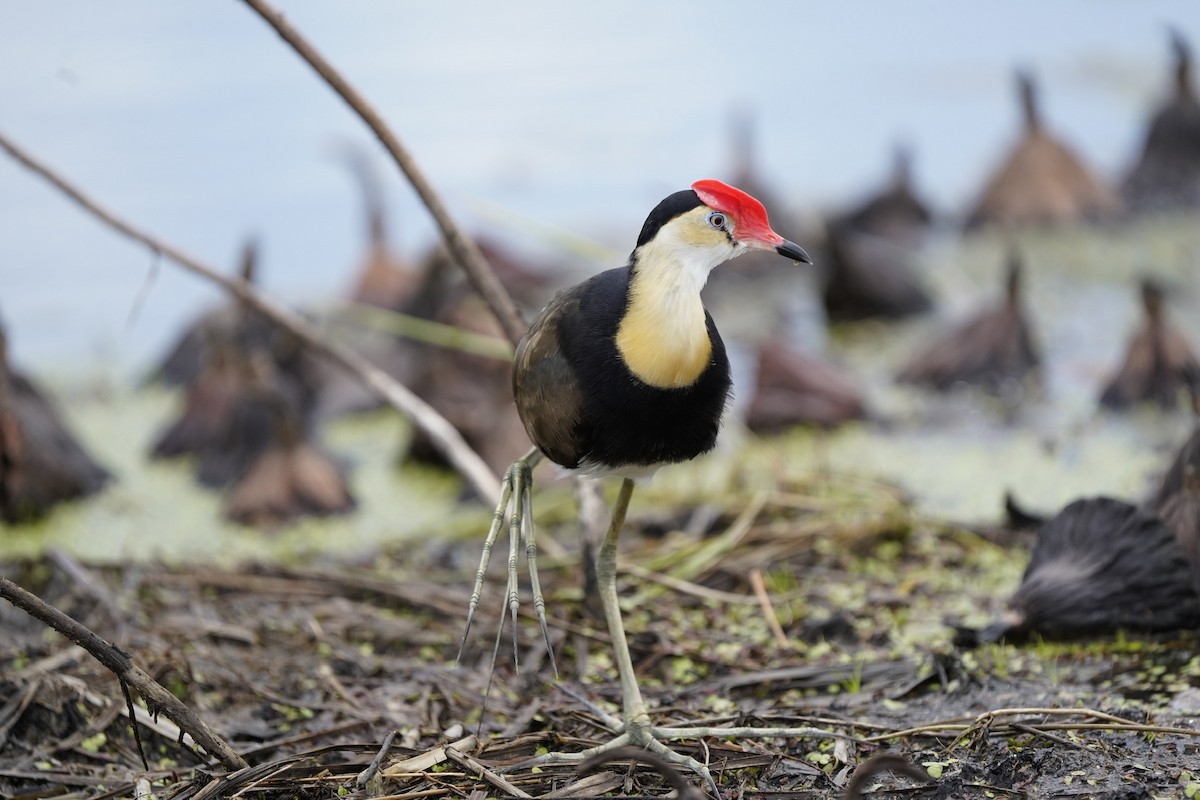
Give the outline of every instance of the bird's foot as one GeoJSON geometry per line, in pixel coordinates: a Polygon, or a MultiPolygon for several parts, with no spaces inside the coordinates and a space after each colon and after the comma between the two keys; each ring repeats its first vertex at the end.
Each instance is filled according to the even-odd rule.
{"type": "Polygon", "coordinates": [[[532,470],[541,461],[542,453],[535,448],[509,467],[504,477],[500,496],[484,545],[480,563],[468,605],[467,617],[457,661],[461,661],[475,613],[479,605],[483,584],[495,543],[506,522],[509,530],[509,554],[507,568],[506,604],[502,610],[492,657],[492,671],[494,672],[505,616],[510,615],[512,619],[514,666],[517,662],[518,647],[516,622],[519,609],[518,571],[520,547],[524,541],[534,607],[545,641],[550,661],[556,677],[558,672],[550,639],[536,562],[537,552],[531,495],[532,470]]]}
{"type": "Polygon", "coordinates": [[[705,781],[714,798],[721,798],[720,790],[707,765],[690,756],[677,752],[666,745],[663,741],[678,737],[674,729],[667,727],[657,727],[650,724],[648,719],[644,717],[618,726],[614,732],[619,735],[606,743],[578,752],[550,752],[513,765],[509,770],[552,764],[579,764],[622,747],[635,746],[655,754],[667,763],[694,772],[705,781]]]}
{"type": "Polygon", "coordinates": [[[634,696],[633,705],[627,708],[625,721],[608,713],[564,684],[558,684],[559,689],[585,705],[616,737],[604,744],[576,753],[551,752],[514,765],[506,771],[548,764],[596,763],[609,760],[603,757],[608,754],[610,759],[624,757],[614,752],[624,747],[637,747],[654,754],[669,764],[688,770],[702,777],[713,797],[718,799],[722,796],[710,770],[705,763],[671,749],[664,742],[691,739],[703,742],[706,738],[735,739],[766,739],[799,738],[833,740],[854,738],[847,735],[809,726],[730,726],[688,725],[656,726],[652,724],[638,692],[634,696]]]}

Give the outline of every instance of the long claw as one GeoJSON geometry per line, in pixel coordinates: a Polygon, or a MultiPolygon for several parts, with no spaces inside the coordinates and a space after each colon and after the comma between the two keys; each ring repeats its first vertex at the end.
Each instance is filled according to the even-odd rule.
{"type": "MultiPolygon", "coordinates": [[[[479,724],[477,731],[477,738],[481,736],[488,702],[494,678],[500,643],[508,607],[502,605],[501,614],[494,644],[488,678],[482,700],[479,724]]],[[[516,626],[515,618],[513,624],[514,630],[516,626]]]]}
{"type": "Polygon", "coordinates": [[[483,584],[494,546],[505,519],[512,494],[513,486],[512,476],[516,463],[508,469],[503,481],[500,499],[494,512],[492,522],[485,541],[471,596],[469,602],[465,627],[455,664],[460,665],[473,620],[481,598],[483,584]]]}
{"type": "Polygon", "coordinates": [[[526,553],[535,612],[539,622],[556,681],[559,677],[553,646],[550,638],[545,610],[545,602],[541,589],[537,566],[537,548],[530,487],[531,479],[531,472],[526,466],[524,492],[517,495],[516,502],[520,505],[526,537],[526,553]]]}
{"type": "Polygon", "coordinates": [[[513,492],[515,496],[509,522],[509,547],[507,593],[507,601],[512,621],[512,630],[514,670],[519,671],[518,634],[519,591],[518,586],[518,566],[522,521],[522,493],[528,490],[525,478],[526,468],[522,462],[518,462],[512,466],[513,492]]]}
{"type": "Polygon", "coordinates": [[[493,649],[489,674],[483,700],[483,708],[485,712],[493,682],[505,620],[511,617],[514,660],[514,668],[518,667],[519,649],[518,633],[519,593],[517,570],[521,542],[524,537],[527,544],[526,554],[530,565],[532,585],[538,617],[556,675],[557,669],[550,643],[544,603],[536,570],[536,545],[533,532],[531,491],[532,469],[541,461],[542,453],[535,448],[510,466],[503,479],[500,499],[493,514],[468,606],[466,623],[456,662],[461,662],[473,620],[481,599],[483,585],[493,550],[501,528],[508,522],[510,543],[507,570],[506,601],[502,608],[493,649]]]}

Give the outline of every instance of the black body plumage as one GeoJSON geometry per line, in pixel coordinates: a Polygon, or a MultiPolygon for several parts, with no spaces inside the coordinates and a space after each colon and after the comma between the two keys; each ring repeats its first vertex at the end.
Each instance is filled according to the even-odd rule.
{"type": "MultiPolygon", "coordinates": [[[[711,317],[706,311],[706,326],[712,349],[708,366],[690,386],[666,389],[650,386],[631,373],[616,347],[616,333],[627,308],[633,265],[603,272],[559,294],[543,311],[518,350],[513,387],[518,409],[534,443],[553,461],[565,467],[619,472],[622,467],[643,467],[689,460],[714,448],[731,387],[730,368],[724,345],[711,317]]],[[[654,221],[653,214],[646,224],[649,229],[654,221]]]]}

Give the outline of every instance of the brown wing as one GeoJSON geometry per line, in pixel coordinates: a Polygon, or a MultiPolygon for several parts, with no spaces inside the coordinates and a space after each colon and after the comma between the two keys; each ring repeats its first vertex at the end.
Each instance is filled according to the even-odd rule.
{"type": "Polygon", "coordinates": [[[584,423],[582,394],[575,372],[567,362],[560,348],[560,329],[563,319],[579,313],[580,301],[587,283],[560,292],[548,303],[519,344],[515,354],[513,372],[513,393],[519,415],[531,440],[553,462],[569,468],[575,468],[589,449],[588,437],[584,423]]]}

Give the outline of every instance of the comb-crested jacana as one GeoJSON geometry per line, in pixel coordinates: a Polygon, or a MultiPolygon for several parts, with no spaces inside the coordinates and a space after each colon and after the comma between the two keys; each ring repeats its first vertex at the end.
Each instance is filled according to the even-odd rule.
{"type": "Polygon", "coordinates": [[[516,574],[520,540],[524,537],[535,609],[549,646],[543,600],[538,583],[530,491],[531,470],[544,456],[569,471],[588,477],[620,476],[623,480],[607,535],[597,555],[596,569],[600,596],[614,648],[623,697],[623,724],[613,726],[619,735],[607,745],[577,754],[551,754],[542,760],[582,760],[600,750],[627,744],[642,745],[713,780],[707,769],[694,759],[677,754],[661,743],[664,734],[653,727],[637,683],[619,609],[615,577],[617,544],[635,480],[647,478],[663,465],[688,461],[714,448],[731,387],[730,368],[722,340],[700,294],[713,267],[752,250],[772,251],[796,261],[812,263],[805,251],[772,230],[764,206],[747,193],[715,180],[701,180],[661,201],[649,214],[628,262],[560,292],[543,309],[517,347],[511,379],[518,412],[536,448],[509,468],[484,550],[468,610],[467,632],[478,603],[491,551],[507,514],[509,521],[507,608],[515,622],[518,605],[516,574]]]}

